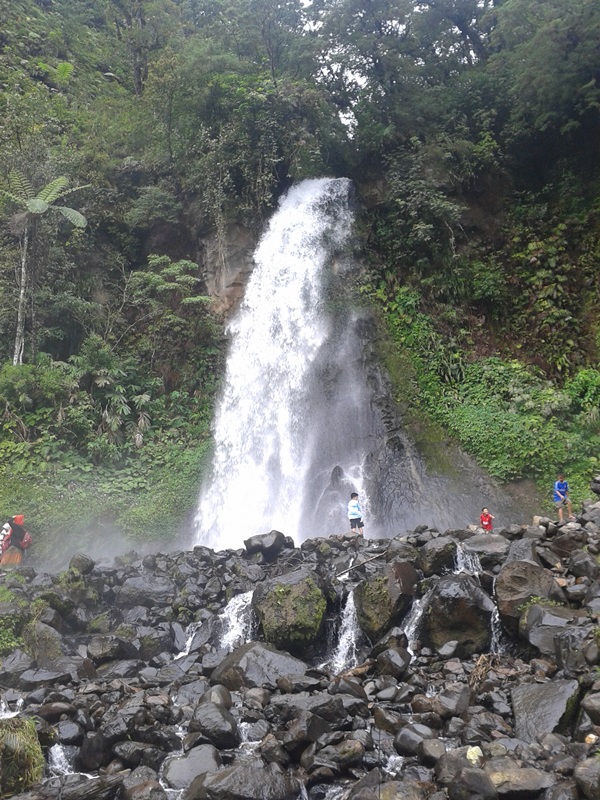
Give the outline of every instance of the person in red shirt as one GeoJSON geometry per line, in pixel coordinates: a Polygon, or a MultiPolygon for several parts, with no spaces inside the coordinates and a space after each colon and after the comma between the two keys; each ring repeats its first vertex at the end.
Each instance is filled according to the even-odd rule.
{"type": "Polygon", "coordinates": [[[485,531],[489,532],[493,532],[493,525],[492,521],[496,518],[490,514],[488,508],[484,507],[481,514],[480,518],[480,522],[481,526],[485,531]]]}

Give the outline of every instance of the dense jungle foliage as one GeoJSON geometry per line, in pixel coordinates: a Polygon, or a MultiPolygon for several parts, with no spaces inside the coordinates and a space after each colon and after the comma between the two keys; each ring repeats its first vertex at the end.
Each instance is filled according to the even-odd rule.
{"type": "Polygon", "coordinates": [[[358,246],[364,268],[357,288],[379,313],[383,335],[393,342],[398,396],[412,398],[413,412],[438,422],[500,480],[532,475],[547,485],[558,467],[567,472],[581,500],[600,445],[600,171],[600,6],[593,0],[283,0],[0,0],[0,361],[0,514],[24,513],[41,539],[66,526],[75,536],[110,525],[138,539],[171,538],[191,511],[210,446],[209,424],[223,358],[222,322],[205,294],[202,242],[212,235],[219,256],[225,259],[229,226],[235,222],[257,232],[281,192],[294,180],[323,173],[353,178],[361,203],[358,246]]]}

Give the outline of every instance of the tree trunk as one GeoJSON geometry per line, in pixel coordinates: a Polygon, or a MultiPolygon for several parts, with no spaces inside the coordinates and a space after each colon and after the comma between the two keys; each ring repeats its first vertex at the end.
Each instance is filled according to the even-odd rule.
{"type": "Polygon", "coordinates": [[[21,365],[23,361],[23,357],[25,340],[25,327],[26,295],[28,276],[27,268],[28,264],[29,232],[29,224],[26,223],[25,228],[21,242],[21,266],[19,280],[19,295],[17,313],[17,321],[13,361],[13,365],[21,365]]]}

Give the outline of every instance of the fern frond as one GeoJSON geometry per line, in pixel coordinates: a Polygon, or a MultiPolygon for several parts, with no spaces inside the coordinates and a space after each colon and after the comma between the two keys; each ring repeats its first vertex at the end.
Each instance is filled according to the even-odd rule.
{"type": "Polygon", "coordinates": [[[34,191],[27,177],[19,170],[14,169],[9,173],[8,180],[9,186],[12,193],[19,197],[24,201],[34,197],[34,191]]]}
{"type": "Polygon", "coordinates": [[[38,192],[36,198],[44,201],[49,204],[53,203],[67,187],[69,182],[67,176],[59,176],[50,182],[38,192]]]}
{"type": "Polygon", "coordinates": [[[66,189],[62,191],[56,196],[52,202],[67,196],[73,193],[90,187],[91,183],[86,185],[83,185],[66,189]]]}
{"type": "Polygon", "coordinates": [[[86,218],[78,211],[69,207],[57,206],[56,208],[61,212],[64,217],[76,227],[81,228],[85,228],[87,224],[86,218]]]}
{"type": "Polygon", "coordinates": [[[24,204],[23,200],[12,193],[5,190],[0,189],[0,196],[4,197],[14,203],[18,205],[23,206],[24,204]]]}

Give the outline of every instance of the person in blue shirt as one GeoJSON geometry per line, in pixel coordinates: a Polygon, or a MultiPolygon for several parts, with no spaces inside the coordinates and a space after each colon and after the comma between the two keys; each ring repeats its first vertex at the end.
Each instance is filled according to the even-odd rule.
{"type": "Polygon", "coordinates": [[[364,527],[362,521],[362,515],[357,492],[352,492],[348,506],[348,516],[350,523],[351,530],[357,529],[358,535],[363,536],[364,527]]]}
{"type": "Polygon", "coordinates": [[[572,504],[568,494],[569,490],[568,483],[564,478],[564,474],[558,474],[557,479],[554,484],[554,494],[553,496],[555,507],[558,511],[559,518],[559,522],[563,523],[563,510],[565,506],[568,509],[569,519],[573,519],[572,508],[572,504]]]}

